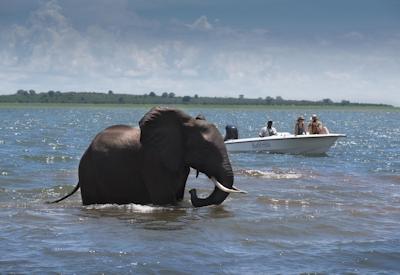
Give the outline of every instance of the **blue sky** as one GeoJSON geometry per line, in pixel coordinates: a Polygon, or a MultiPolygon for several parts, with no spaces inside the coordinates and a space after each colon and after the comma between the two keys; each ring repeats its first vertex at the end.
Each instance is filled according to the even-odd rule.
{"type": "Polygon", "coordinates": [[[287,99],[304,99],[317,100],[329,98],[335,101],[348,100],[355,102],[389,103],[400,107],[400,1],[390,0],[305,0],[221,1],[147,0],[130,1],[124,0],[51,1],[43,0],[0,0],[0,94],[10,94],[19,89],[34,89],[39,92],[51,90],[72,91],[92,91],[142,94],[153,91],[159,94],[163,92],[174,92],[179,95],[224,96],[236,97],[240,94],[250,97],[282,96],[287,99]]]}

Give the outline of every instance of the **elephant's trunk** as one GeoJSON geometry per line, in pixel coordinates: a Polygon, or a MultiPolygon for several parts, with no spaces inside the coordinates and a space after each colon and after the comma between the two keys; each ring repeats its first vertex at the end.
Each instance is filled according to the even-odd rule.
{"type": "MultiPolygon", "coordinates": [[[[195,189],[190,190],[191,198],[192,205],[195,207],[199,207],[211,205],[218,205],[222,203],[226,199],[229,194],[229,192],[222,191],[221,188],[215,187],[213,191],[207,198],[200,198],[198,197],[195,189]]],[[[234,179],[233,172],[229,161],[228,164],[224,166],[225,168],[220,170],[222,171],[216,176],[216,180],[224,187],[227,189],[233,190],[232,189],[234,179]]]]}

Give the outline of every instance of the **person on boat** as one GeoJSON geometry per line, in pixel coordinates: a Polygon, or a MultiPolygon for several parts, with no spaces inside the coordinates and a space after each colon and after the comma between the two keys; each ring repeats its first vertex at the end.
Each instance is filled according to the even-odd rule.
{"type": "Polygon", "coordinates": [[[304,118],[303,116],[299,116],[295,125],[295,127],[294,134],[297,135],[304,135],[306,134],[306,130],[304,122],[304,118]]]}
{"type": "Polygon", "coordinates": [[[277,132],[275,128],[273,126],[272,128],[273,122],[274,121],[268,121],[266,126],[262,128],[261,129],[260,134],[259,132],[259,137],[263,137],[277,135],[277,132]]]}
{"type": "Polygon", "coordinates": [[[311,134],[322,134],[323,132],[323,128],[322,124],[318,118],[316,114],[313,114],[311,118],[311,120],[309,124],[308,125],[308,132],[311,134]]]}
{"type": "Polygon", "coordinates": [[[201,114],[199,114],[194,118],[197,120],[206,120],[205,116],[204,115],[200,113],[201,114]]]}

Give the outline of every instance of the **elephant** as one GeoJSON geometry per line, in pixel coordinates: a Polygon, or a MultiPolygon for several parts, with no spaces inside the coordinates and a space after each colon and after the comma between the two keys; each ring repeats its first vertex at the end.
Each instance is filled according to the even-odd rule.
{"type": "Polygon", "coordinates": [[[107,128],[97,134],[81,158],[78,173],[78,182],[74,189],[67,195],[52,202],[57,203],[67,198],[73,194],[80,188],[83,205],[98,204],[125,204],[132,203],[139,204],[174,205],[183,200],[186,182],[191,168],[196,169],[197,173],[201,172],[210,178],[215,185],[214,189],[208,197],[204,198],[197,197],[196,189],[189,190],[192,206],[197,207],[221,204],[230,193],[241,193],[245,192],[233,186],[234,180],[234,175],[223,138],[215,125],[202,118],[193,118],[180,110],[166,107],[154,107],[143,116],[139,123],[139,127],[133,127],[125,125],[115,125],[107,128]]]}

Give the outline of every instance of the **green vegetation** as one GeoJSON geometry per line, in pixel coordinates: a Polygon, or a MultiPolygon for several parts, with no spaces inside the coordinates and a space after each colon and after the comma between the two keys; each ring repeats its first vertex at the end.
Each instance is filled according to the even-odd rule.
{"type": "Polygon", "coordinates": [[[18,90],[15,94],[5,95],[0,95],[0,103],[30,103],[75,104],[142,104],[155,105],[159,104],[166,105],[217,105],[221,106],[228,105],[237,105],[244,106],[248,105],[271,106],[324,106],[341,106],[394,107],[390,105],[380,104],[373,104],[355,103],[345,100],[338,102],[334,102],[330,99],[324,99],[320,101],[298,100],[286,100],[279,96],[275,98],[268,96],[265,98],[247,98],[240,94],[238,98],[228,97],[202,97],[197,95],[191,96],[177,96],[172,92],[169,93],[165,92],[158,96],[154,91],[143,95],[119,94],[115,94],[112,90],[107,93],[89,92],[71,92],[49,91],[46,93],[37,93],[33,90],[18,90]]]}

